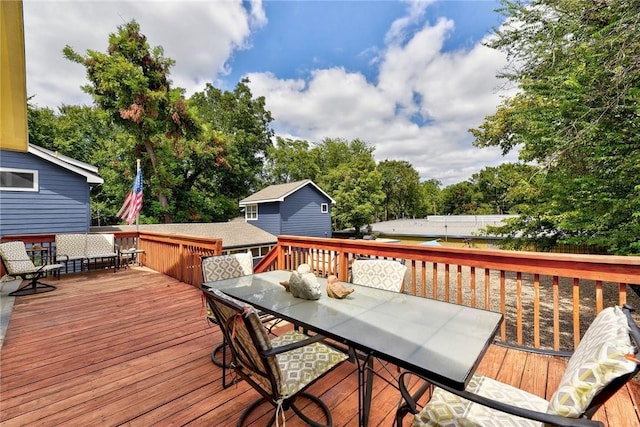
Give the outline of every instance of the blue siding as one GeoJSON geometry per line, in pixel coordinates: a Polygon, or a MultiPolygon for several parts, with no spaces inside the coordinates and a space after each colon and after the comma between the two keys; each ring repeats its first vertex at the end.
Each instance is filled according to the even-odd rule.
{"type": "Polygon", "coordinates": [[[331,201],[311,185],[307,185],[286,197],[280,208],[281,220],[282,222],[280,234],[300,236],[319,237],[331,237],[331,201]],[[329,208],[328,213],[321,213],[321,203],[327,203],[329,208]]]}
{"type": "Polygon", "coordinates": [[[279,203],[263,203],[258,205],[258,219],[256,220],[248,221],[248,223],[256,226],[276,236],[280,234],[287,234],[281,232],[281,225],[280,218],[279,203]]]}
{"type": "Polygon", "coordinates": [[[0,151],[0,167],[37,170],[39,175],[39,191],[35,192],[5,191],[0,191],[0,236],[19,234],[41,234],[69,232],[88,232],[90,224],[90,199],[89,194],[90,188],[84,176],[79,175],[59,166],[41,159],[31,154],[8,151],[0,151]]]}

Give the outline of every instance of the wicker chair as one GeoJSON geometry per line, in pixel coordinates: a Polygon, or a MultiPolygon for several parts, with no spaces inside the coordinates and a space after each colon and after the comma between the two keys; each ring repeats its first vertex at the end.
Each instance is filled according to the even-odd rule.
{"type": "Polygon", "coordinates": [[[617,391],[640,371],[640,361],[636,360],[640,341],[640,331],[630,315],[631,307],[609,307],[602,311],[591,324],[569,361],[565,372],[558,388],[549,401],[520,389],[480,375],[474,375],[464,391],[456,390],[428,381],[413,395],[408,394],[406,382],[410,373],[401,374],[400,388],[405,402],[398,410],[396,423],[401,427],[403,418],[408,414],[414,414],[412,427],[433,426],[542,426],[546,424],[562,426],[602,426],[602,422],[591,420],[595,412],[617,391]],[[431,398],[423,408],[419,411],[416,401],[426,390],[431,390],[431,398]]]}
{"type": "Polygon", "coordinates": [[[6,272],[12,276],[19,276],[25,279],[29,276],[29,282],[25,285],[10,293],[9,296],[21,296],[52,291],[57,288],[54,286],[40,282],[39,279],[46,276],[49,272],[55,272],[64,267],[62,264],[44,264],[37,267],[30,258],[27,253],[25,244],[21,241],[13,241],[11,242],[0,243],[0,256],[6,272]]]}
{"type": "Polygon", "coordinates": [[[319,335],[310,337],[296,330],[271,338],[254,308],[230,297],[218,290],[203,288],[203,292],[218,322],[233,353],[232,369],[263,396],[246,408],[237,422],[238,427],[242,426],[247,416],[266,401],[274,406],[275,410],[268,425],[273,425],[274,421],[284,419],[280,425],[286,425],[285,412],[290,408],[306,423],[313,426],[332,425],[332,418],[328,407],[317,397],[306,392],[307,387],[347,359],[347,355],[321,342],[325,338],[319,335]],[[326,424],[322,424],[304,414],[295,402],[301,397],[316,404],[304,407],[312,412],[315,405],[321,409],[326,424]]]}

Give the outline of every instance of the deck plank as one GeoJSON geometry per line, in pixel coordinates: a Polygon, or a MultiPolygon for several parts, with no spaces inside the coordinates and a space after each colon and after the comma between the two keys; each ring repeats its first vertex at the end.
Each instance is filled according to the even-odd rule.
{"type": "MultiPolygon", "coordinates": [[[[219,368],[210,362],[210,350],[222,340],[220,331],[206,322],[200,292],[195,288],[148,269],[136,267],[116,272],[106,271],[77,274],[50,281],[59,288],[54,292],[17,298],[0,355],[0,420],[3,426],[41,425],[126,426],[171,425],[205,426],[233,424],[243,409],[259,397],[244,381],[223,390],[219,368]]],[[[479,365],[478,373],[500,379],[547,398],[555,390],[566,365],[565,361],[492,345],[479,365]]],[[[346,362],[309,388],[330,406],[335,426],[357,426],[357,378],[355,365],[346,362]]],[[[640,385],[635,381],[614,397],[597,413],[597,418],[612,426],[623,425],[640,426],[636,409],[640,399],[640,385]]],[[[376,377],[370,426],[392,426],[400,396],[396,388],[376,377]]],[[[266,405],[250,417],[252,427],[262,426],[272,413],[272,408],[266,405]]],[[[389,380],[397,373],[393,365],[388,373],[377,360],[375,369],[389,380]]],[[[288,412],[287,423],[290,427],[303,426],[302,421],[288,412]]],[[[317,412],[310,404],[306,409],[317,412]]]]}

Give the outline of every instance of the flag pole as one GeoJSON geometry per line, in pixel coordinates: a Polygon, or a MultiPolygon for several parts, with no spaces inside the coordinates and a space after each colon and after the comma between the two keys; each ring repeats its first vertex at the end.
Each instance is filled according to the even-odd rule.
{"type": "MultiPolygon", "coordinates": [[[[138,237],[136,240],[136,250],[139,249],[139,211],[138,214],[136,216],[136,230],[138,237]]],[[[141,173],[140,159],[138,159],[136,160],[137,164],[137,168],[136,170],[137,174],[141,173]]]]}

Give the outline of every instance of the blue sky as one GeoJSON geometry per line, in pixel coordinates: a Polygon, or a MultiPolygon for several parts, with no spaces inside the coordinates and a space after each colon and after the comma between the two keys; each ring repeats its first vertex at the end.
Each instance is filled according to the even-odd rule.
{"type": "Polygon", "coordinates": [[[511,93],[499,91],[501,84],[494,76],[506,64],[504,55],[480,44],[503,20],[495,11],[498,2],[473,0],[461,1],[334,1],[148,0],[126,1],[23,0],[27,66],[27,91],[37,106],[55,108],[63,104],[91,104],[91,99],[79,89],[86,81],[83,67],[63,58],[61,50],[67,44],[83,54],[88,48],[105,52],[108,35],[125,22],[136,18],[151,45],[164,47],[166,56],[177,60],[171,74],[174,85],[185,88],[187,95],[202,90],[207,82],[231,91],[242,77],[249,77],[253,95],[265,97],[267,106],[274,118],[273,127],[277,135],[319,143],[325,138],[361,139],[375,148],[374,155],[378,161],[388,159],[409,161],[424,179],[437,178],[445,185],[463,181],[486,166],[493,166],[516,157],[503,158],[497,150],[474,148],[468,129],[479,126],[485,116],[493,113],[501,98],[511,93]]]}

